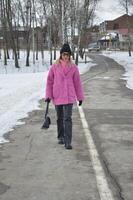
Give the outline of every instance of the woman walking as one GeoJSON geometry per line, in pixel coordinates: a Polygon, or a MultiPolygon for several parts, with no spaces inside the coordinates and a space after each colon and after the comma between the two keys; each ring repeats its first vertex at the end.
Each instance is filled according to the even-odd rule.
{"type": "Polygon", "coordinates": [[[46,96],[45,100],[46,102],[50,102],[52,100],[56,110],[57,116],[57,130],[58,134],[57,136],[59,145],[60,144],[65,144],[65,148],[68,149],[72,149],[72,144],[71,146],[72,138],[72,109],[73,105],[76,101],[77,99],[79,102],[79,106],[81,106],[82,102],[84,99],[83,91],[80,78],[79,72],[77,67],[71,60],[71,50],[69,44],[64,44],[61,49],[60,52],[60,57],[56,62],[56,63],[52,65],[49,71],[47,79],[46,90],[46,96]]]}

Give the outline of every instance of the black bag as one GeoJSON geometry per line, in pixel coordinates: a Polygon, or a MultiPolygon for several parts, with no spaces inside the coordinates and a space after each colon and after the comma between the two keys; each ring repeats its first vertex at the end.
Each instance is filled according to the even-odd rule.
{"type": "Polygon", "coordinates": [[[49,116],[46,115],[48,115],[49,103],[48,101],[47,104],[45,114],[45,119],[43,124],[41,128],[44,129],[48,129],[51,123],[51,120],[49,116]]]}

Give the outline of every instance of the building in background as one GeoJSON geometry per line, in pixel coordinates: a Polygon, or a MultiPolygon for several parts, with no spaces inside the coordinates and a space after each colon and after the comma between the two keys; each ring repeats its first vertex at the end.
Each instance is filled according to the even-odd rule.
{"type": "Polygon", "coordinates": [[[129,39],[130,37],[131,42],[131,46],[133,50],[133,15],[131,16],[125,14],[113,20],[106,21],[102,22],[99,26],[99,33],[101,37],[100,40],[101,46],[107,48],[119,48],[122,50],[126,50],[128,49],[128,45],[129,39]]]}
{"type": "MultiPolygon", "coordinates": [[[[18,43],[19,47],[19,49],[26,49],[27,42],[26,39],[28,33],[29,35],[30,33],[30,44],[32,50],[32,43],[33,29],[31,28],[29,33],[28,32],[27,27],[20,26],[16,27],[14,25],[13,30],[13,32],[16,43],[18,43]]],[[[39,27],[39,26],[34,28],[35,45],[35,50],[41,50],[42,48],[46,48],[48,45],[46,39],[47,29],[46,25],[45,27],[39,27]]],[[[11,49],[11,43],[10,32],[8,27],[4,33],[3,28],[4,27],[0,26],[0,49],[3,49],[4,47],[4,39],[3,34],[6,34],[6,42],[9,49],[11,49]]]]}

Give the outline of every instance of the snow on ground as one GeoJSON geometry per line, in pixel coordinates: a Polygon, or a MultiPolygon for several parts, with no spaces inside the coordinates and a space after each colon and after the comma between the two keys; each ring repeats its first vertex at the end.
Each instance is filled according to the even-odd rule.
{"type": "Polygon", "coordinates": [[[3,57],[3,52],[1,52],[2,58],[1,60],[0,58],[0,74],[6,74],[13,73],[11,74],[15,73],[19,74],[24,73],[29,73],[34,72],[32,73],[39,72],[43,72],[47,70],[48,70],[49,66],[49,52],[47,51],[46,50],[44,56],[44,60],[43,60],[41,55],[39,52],[38,59],[37,61],[36,59],[34,66],[33,63],[33,56],[31,53],[30,58],[30,67],[26,67],[25,64],[26,64],[25,57],[26,57],[26,53],[25,51],[21,51],[20,54],[19,64],[20,68],[19,69],[14,67],[14,60],[12,58],[12,52],[9,51],[10,57],[12,59],[7,59],[7,66],[5,66],[3,65],[4,61],[3,62],[4,55],[3,57]]]}
{"type": "Polygon", "coordinates": [[[37,73],[17,74],[5,74],[0,75],[0,125],[1,129],[0,130],[0,142],[5,142],[4,138],[2,137],[4,133],[5,133],[11,130],[13,126],[21,123],[17,120],[22,118],[27,117],[27,113],[38,108],[38,100],[41,99],[44,93],[44,86],[46,82],[47,71],[43,73],[37,73]]]}
{"type": "Polygon", "coordinates": [[[109,57],[113,59],[117,62],[124,67],[126,72],[123,75],[123,79],[127,81],[126,87],[132,89],[133,89],[133,52],[132,51],[132,56],[130,57],[129,58],[128,52],[110,51],[104,51],[103,54],[104,55],[109,57]]]}
{"type": "Polygon", "coordinates": [[[88,57],[87,58],[87,63],[85,64],[83,60],[80,58],[79,57],[79,62],[78,66],[80,73],[81,74],[85,73],[87,71],[92,67],[96,65],[96,63],[93,63],[92,59],[88,57]]]}
{"type": "MultiPolygon", "coordinates": [[[[38,101],[44,97],[46,95],[44,94],[45,88],[47,75],[49,67],[50,67],[49,62],[49,53],[45,51],[44,60],[44,64],[42,61],[41,55],[39,55],[39,60],[35,62],[37,63],[33,66],[32,57],[31,55],[30,62],[31,67],[26,67],[25,64],[25,52],[21,52],[22,56],[21,54],[22,59],[20,60],[19,61],[20,65],[20,69],[16,69],[14,66],[14,62],[12,59],[8,61],[8,65],[5,67],[3,64],[3,60],[0,60],[0,128],[0,143],[8,142],[8,141],[4,139],[3,135],[8,132],[12,130],[15,125],[19,125],[23,123],[19,120],[25,117],[27,117],[28,113],[29,112],[36,109],[39,109],[39,105],[38,101]]],[[[80,73],[84,73],[87,70],[92,66],[95,64],[90,62],[92,60],[88,58],[89,63],[85,64],[80,62],[79,67],[80,73]]],[[[58,54],[59,56],[59,51],[58,54]]]]}

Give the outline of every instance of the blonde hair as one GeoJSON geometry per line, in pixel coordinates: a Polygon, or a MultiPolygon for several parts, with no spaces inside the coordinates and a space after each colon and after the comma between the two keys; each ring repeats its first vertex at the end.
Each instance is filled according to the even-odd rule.
{"type": "MultiPolygon", "coordinates": [[[[61,62],[61,57],[60,57],[53,63],[56,64],[60,64],[61,62]]],[[[70,62],[70,64],[74,64],[74,62],[72,60],[71,55],[69,60],[70,62]]]]}

